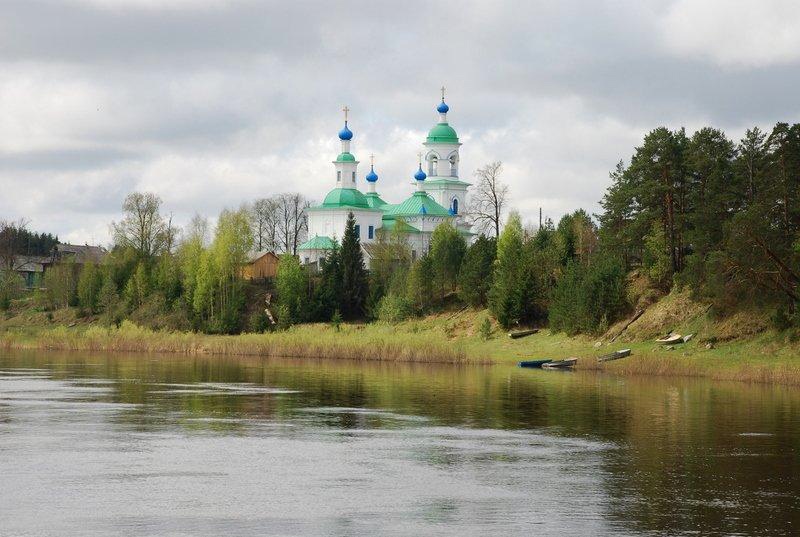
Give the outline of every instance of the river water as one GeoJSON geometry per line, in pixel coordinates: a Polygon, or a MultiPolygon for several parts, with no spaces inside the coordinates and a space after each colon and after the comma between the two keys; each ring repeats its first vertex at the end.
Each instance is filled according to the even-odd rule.
{"type": "Polygon", "coordinates": [[[0,532],[1,536],[369,535],[800,535],[800,389],[689,379],[620,378],[592,373],[523,370],[508,366],[458,366],[73,353],[0,353],[0,532]]]}

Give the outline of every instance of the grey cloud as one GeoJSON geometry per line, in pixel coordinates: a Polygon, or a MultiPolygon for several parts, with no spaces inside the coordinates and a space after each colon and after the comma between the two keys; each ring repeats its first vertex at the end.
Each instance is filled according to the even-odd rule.
{"type": "Polygon", "coordinates": [[[654,127],[708,124],[728,129],[800,119],[800,103],[791,90],[800,80],[797,62],[732,70],[699,57],[680,57],[662,43],[663,20],[673,1],[455,2],[298,2],[236,1],[165,8],[103,7],[85,0],[8,0],[0,4],[0,97],[0,171],[0,187],[12,193],[0,201],[0,210],[60,226],[59,234],[102,228],[101,220],[116,212],[127,190],[148,187],[159,192],[180,221],[198,210],[210,215],[261,194],[296,189],[317,200],[329,183],[343,103],[351,106],[355,153],[364,163],[370,151],[378,155],[379,188],[393,199],[406,194],[420,138],[412,143],[396,132],[420,136],[436,121],[434,109],[440,84],[447,84],[452,122],[464,140],[462,167],[465,177],[488,160],[505,160],[508,179],[520,208],[545,206],[553,217],[582,206],[595,211],[616,161],[628,157],[644,132],[654,127]],[[69,187],[54,186],[64,205],[63,215],[44,217],[52,210],[53,196],[27,197],[17,192],[20,174],[33,183],[46,184],[55,175],[69,187]]]}

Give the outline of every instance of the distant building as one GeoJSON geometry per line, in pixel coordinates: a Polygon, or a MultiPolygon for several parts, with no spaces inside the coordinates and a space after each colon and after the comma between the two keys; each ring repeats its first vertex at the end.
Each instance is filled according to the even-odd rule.
{"type": "Polygon", "coordinates": [[[55,248],[53,254],[53,258],[55,262],[71,261],[80,265],[88,263],[100,264],[108,253],[105,248],[100,246],[80,245],[76,245],[59,243],[55,248]]]}
{"type": "Polygon", "coordinates": [[[81,245],[75,245],[59,243],[49,256],[39,256],[17,255],[13,257],[11,269],[22,276],[28,289],[32,289],[42,287],[46,271],[54,264],[69,262],[79,267],[87,263],[100,264],[108,253],[105,248],[99,246],[81,245]]]}
{"type": "Polygon", "coordinates": [[[249,280],[253,281],[271,279],[276,277],[279,263],[279,258],[273,251],[266,251],[255,254],[243,268],[243,278],[249,280]]]}

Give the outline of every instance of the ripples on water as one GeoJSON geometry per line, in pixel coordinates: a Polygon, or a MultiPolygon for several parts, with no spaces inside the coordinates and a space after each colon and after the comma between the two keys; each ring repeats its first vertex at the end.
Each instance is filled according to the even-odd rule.
{"type": "Polygon", "coordinates": [[[603,376],[495,368],[227,359],[24,353],[0,356],[0,535],[532,535],[795,535],[799,521],[798,395],[794,390],[685,380],[622,380],[603,376]]]}

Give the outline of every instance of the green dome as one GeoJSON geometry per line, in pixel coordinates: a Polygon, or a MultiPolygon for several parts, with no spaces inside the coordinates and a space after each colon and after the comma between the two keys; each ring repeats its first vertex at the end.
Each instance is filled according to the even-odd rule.
{"type": "Polygon", "coordinates": [[[455,130],[447,123],[439,123],[430,130],[427,138],[427,142],[454,143],[458,143],[458,138],[455,130]]]}
{"type": "Polygon", "coordinates": [[[336,161],[339,162],[355,162],[355,156],[348,152],[344,152],[346,153],[342,153],[337,157],[336,161]]]}
{"type": "Polygon", "coordinates": [[[356,189],[337,188],[329,192],[322,203],[322,207],[327,208],[346,207],[369,208],[369,204],[365,195],[356,189]]]}

